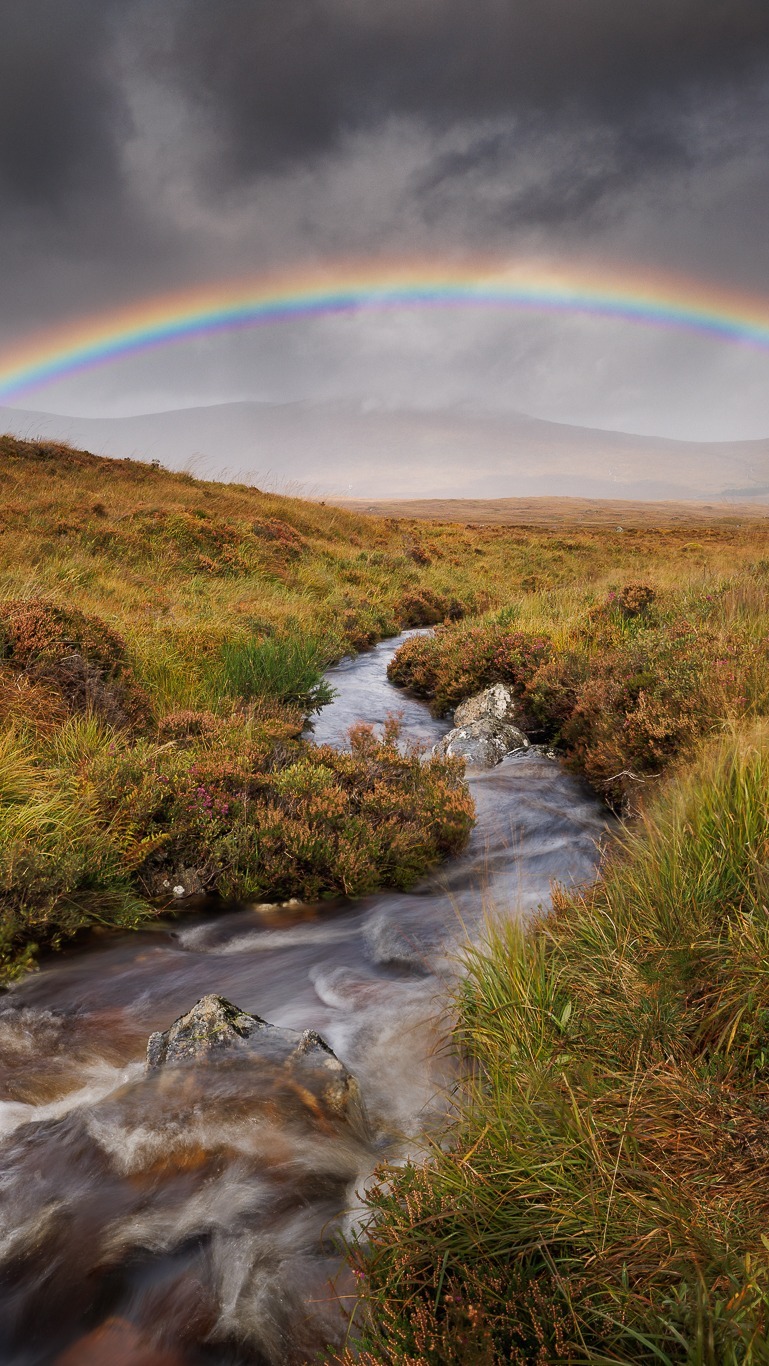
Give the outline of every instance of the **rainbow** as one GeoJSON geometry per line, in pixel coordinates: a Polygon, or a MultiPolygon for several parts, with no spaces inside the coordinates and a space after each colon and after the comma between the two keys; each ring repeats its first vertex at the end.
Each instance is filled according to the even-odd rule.
{"type": "Polygon", "coordinates": [[[17,342],[0,353],[0,399],[12,399],[38,387],[98,366],[180,341],[244,328],[365,311],[435,308],[490,308],[542,314],[581,315],[685,331],[769,350],[769,297],[758,298],[688,278],[550,266],[531,263],[474,262],[343,265],[323,270],[303,269],[281,274],[189,288],[181,292],[155,296],[112,312],[89,317],[17,342]]]}

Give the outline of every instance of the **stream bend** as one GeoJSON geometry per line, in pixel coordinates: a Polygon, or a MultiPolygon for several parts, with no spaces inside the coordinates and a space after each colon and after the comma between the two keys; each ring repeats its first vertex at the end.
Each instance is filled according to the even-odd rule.
{"type": "MultiPolygon", "coordinates": [[[[400,1159],[441,1115],[450,1062],[443,1047],[447,993],[463,940],[478,941],[488,909],[524,916],[547,899],[552,881],[584,883],[594,876],[607,814],[584,786],[539,752],[512,753],[495,769],[468,774],[478,818],[467,850],[409,893],[382,893],[357,903],[203,911],[134,934],[106,937],[60,955],[5,996],[0,1004],[0,1359],[3,1366],[204,1366],[302,1362],[343,1331],[345,1298],[354,1293],[333,1241],[354,1226],[358,1192],[381,1157],[400,1159]],[[320,1032],[361,1083],[370,1131],[313,1125],[264,1069],[237,1065],[144,1072],[147,1035],[165,1028],[206,993],[218,993],[277,1025],[320,1032]]],[[[403,737],[432,745],[449,727],[388,683],[385,668],[404,636],[331,668],[327,676],[337,695],[313,723],[316,741],[343,745],[349,726],[360,719],[380,726],[389,712],[401,713],[403,737]]]]}

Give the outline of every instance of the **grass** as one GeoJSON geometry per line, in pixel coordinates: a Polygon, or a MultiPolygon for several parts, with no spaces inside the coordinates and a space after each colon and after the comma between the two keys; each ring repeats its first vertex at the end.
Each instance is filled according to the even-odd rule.
{"type": "Polygon", "coordinates": [[[318,710],[332,699],[333,691],[321,676],[331,660],[319,641],[289,637],[285,639],[266,638],[260,641],[224,641],[222,648],[222,690],[232,697],[250,700],[266,697],[298,706],[308,713],[318,710]]]}
{"type": "Polygon", "coordinates": [[[319,898],[405,885],[466,841],[473,813],[457,764],[399,752],[392,727],[379,739],[359,729],[347,755],[302,740],[304,715],[321,703],[325,663],[407,626],[436,624],[436,634],[402,649],[392,674],[443,710],[489,681],[508,681],[529,728],[552,741],[616,808],[637,813],[597,887],[581,895],[555,894],[553,912],[527,931],[500,920],[471,952],[457,1007],[457,1045],[466,1064],[452,1124],[425,1161],[386,1171],[372,1194],[369,1240],[352,1253],[369,1312],[353,1357],[361,1366],[581,1362],[756,1366],[769,1361],[769,1212],[765,1193],[769,1122],[769,527],[763,519],[681,520],[668,509],[589,527],[551,507],[549,525],[420,521],[400,515],[376,517],[89,455],[66,447],[0,438],[0,970],[5,981],[31,967],[37,945],[59,943],[88,924],[135,926],[164,906],[176,881],[232,896],[319,898]]]}
{"type": "Polygon", "coordinates": [[[390,679],[430,700],[440,714],[468,695],[499,680],[513,688],[524,728],[559,747],[569,765],[589,778],[605,798],[620,810],[632,809],[673,760],[692,751],[698,740],[731,720],[769,713],[769,585],[761,564],[729,574],[663,584],[632,580],[614,586],[602,597],[568,588],[539,594],[536,602],[485,614],[483,618],[440,627],[432,638],[420,637],[407,641],[389,667],[390,679]]]}
{"type": "Polygon", "coordinates": [[[357,1266],[366,1273],[371,1316],[361,1362],[446,1363],[693,1363],[732,1366],[769,1361],[769,1201],[764,1177],[769,1149],[769,920],[765,906],[769,825],[769,729],[764,725],[706,746],[694,766],[671,783],[635,825],[595,890],[581,896],[557,895],[555,912],[527,933],[509,922],[492,927],[487,945],[471,953],[459,1003],[458,1042],[469,1064],[458,1118],[429,1161],[387,1171],[370,1201],[376,1216],[357,1266]]]}
{"type": "MultiPolygon", "coordinates": [[[[31,966],[38,945],[55,945],[92,923],[133,927],[169,903],[173,886],[238,898],[280,899],[362,895],[385,883],[402,887],[465,842],[473,812],[457,766],[399,753],[390,731],[379,743],[359,733],[348,756],[318,749],[300,738],[304,718],[331,695],[321,676],[330,661],[410,624],[463,609],[448,588],[454,571],[435,562],[413,533],[383,527],[333,508],[270,495],[244,486],[208,484],[131,461],[107,461],[65,446],[0,438],[0,980],[8,980],[31,966]]],[[[472,604],[476,587],[465,583],[465,601],[472,604]]]]}

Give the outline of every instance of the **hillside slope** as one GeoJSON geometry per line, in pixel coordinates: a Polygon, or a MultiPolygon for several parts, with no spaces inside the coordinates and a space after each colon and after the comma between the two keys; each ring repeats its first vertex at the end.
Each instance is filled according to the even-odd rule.
{"type": "Polygon", "coordinates": [[[353,498],[484,498],[566,496],[595,498],[740,500],[769,497],[769,440],[707,443],[638,436],[545,421],[518,414],[496,414],[459,407],[441,411],[387,411],[340,404],[295,403],[279,405],[246,402],[155,413],[133,417],[85,419],[6,408],[0,410],[0,429],[21,437],[70,442],[105,455],[158,461],[175,469],[191,468],[209,477],[241,478],[277,490],[300,486],[308,496],[328,494],[353,498]]]}

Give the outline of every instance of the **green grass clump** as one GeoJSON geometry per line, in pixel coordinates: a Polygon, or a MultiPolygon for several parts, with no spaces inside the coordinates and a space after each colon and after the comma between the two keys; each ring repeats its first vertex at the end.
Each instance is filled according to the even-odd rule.
{"type": "Polygon", "coordinates": [[[769,1197],[765,1176],[769,1150],[769,922],[766,867],[769,860],[769,731],[765,727],[722,739],[671,785],[629,834],[597,887],[582,896],[558,894],[554,912],[526,933],[514,923],[494,927],[486,947],[471,954],[459,1004],[458,1039],[470,1068],[449,1142],[435,1147],[429,1161],[387,1171],[371,1198],[374,1214],[368,1247],[357,1260],[365,1274],[372,1317],[361,1362],[449,1363],[697,1363],[701,1366],[742,1366],[769,1361],[769,1197]]]}
{"type": "Polygon", "coordinates": [[[222,647],[222,690],[232,697],[252,700],[263,697],[298,706],[308,713],[318,710],[332,699],[333,691],[321,676],[333,657],[333,650],[311,637],[288,636],[282,638],[268,637],[260,641],[242,640],[225,641],[222,647]]]}

